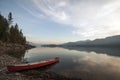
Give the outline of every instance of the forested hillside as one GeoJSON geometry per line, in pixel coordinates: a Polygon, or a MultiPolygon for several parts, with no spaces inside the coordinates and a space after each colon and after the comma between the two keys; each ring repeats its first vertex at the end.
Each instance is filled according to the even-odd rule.
{"type": "Polygon", "coordinates": [[[17,23],[14,25],[13,23],[13,19],[11,11],[8,15],[8,18],[5,18],[1,13],[0,16],[0,44],[5,43],[11,43],[24,44],[26,43],[26,38],[23,34],[22,29],[19,29],[19,27],[17,23]]]}

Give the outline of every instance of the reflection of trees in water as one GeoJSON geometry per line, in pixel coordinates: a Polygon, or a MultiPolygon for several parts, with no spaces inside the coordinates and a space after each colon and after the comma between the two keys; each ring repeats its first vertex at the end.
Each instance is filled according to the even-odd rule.
{"type": "Polygon", "coordinates": [[[114,56],[120,56],[120,49],[115,47],[63,47],[63,48],[71,50],[84,51],[90,52],[93,51],[97,53],[103,53],[114,56]]]}

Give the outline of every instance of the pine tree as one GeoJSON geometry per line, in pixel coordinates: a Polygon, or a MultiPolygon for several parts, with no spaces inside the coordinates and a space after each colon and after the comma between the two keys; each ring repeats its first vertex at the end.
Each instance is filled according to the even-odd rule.
{"type": "Polygon", "coordinates": [[[10,43],[14,43],[15,42],[14,33],[15,35],[14,28],[12,25],[9,31],[9,41],[10,43]]]}
{"type": "Polygon", "coordinates": [[[8,15],[8,19],[9,27],[11,25],[13,21],[11,20],[13,20],[11,11],[8,15]]]}
{"type": "Polygon", "coordinates": [[[12,19],[12,13],[10,12],[8,16],[8,19],[4,18],[0,13],[0,44],[2,42],[6,43],[7,42],[11,43],[24,44],[26,43],[26,38],[23,34],[21,29],[20,31],[17,23],[14,25],[12,25],[13,20],[12,22],[13,17],[12,19]]]}
{"type": "Polygon", "coordinates": [[[8,36],[9,25],[6,18],[4,18],[0,13],[0,40],[3,42],[7,42],[8,36]]]}

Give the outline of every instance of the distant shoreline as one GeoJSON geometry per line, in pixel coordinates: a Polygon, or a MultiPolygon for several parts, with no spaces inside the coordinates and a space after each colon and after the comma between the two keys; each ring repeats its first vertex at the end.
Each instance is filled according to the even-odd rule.
{"type": "Polygon", "coordinates": [[[42,45],[42,47],[120,47],[120,35],[114,35],[116,36],[112,36],[100,39],[90,40],[79,41],[73,42],[69,42],[58,45],[56,44],[50,44],[42,45]]]}

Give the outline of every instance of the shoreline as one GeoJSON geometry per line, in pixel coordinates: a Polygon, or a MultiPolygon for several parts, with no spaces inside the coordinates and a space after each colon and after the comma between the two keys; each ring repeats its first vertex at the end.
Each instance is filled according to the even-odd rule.
{"type": "MultiPolygon", "coordinates": [[[[50,71],[42,71],[42,72],[38,70],[31,70],[20,72],[13,72],[15,73],[8,72],[6,67],[7,65],[18,64],[23,63],[20,61],[22,60],[13,55],[16,55],[17,53],[18,52],[22,50],[26,51],[27,50],[35,47],[36,46],[26,45],[10,44],[3,44],[1,45],[0,46],[0,80],[82,80],[80,79],[74,79],[68,78],[64,76],[58,74],[50,71]],[[11,51],[15,51],[16,53],[11,53],[11,51]]],[[[24,54],[20,52],[17,56],[22,55],[24,54]]]]}
{"type": "Polygon", "coordinates": [[[35,46],[27,45],[13,44],[7,44],[3,43],[5,44],[0,44],[0,80],[18,80],[16,79],[23,80],[28,80],[23,78],[22,79],[22,74],[16,72],[14,73],[10,73],[8,72],[6,67],[7,65],[18,64],[22,63],[20,59],[9,55],[13,55],[9,52],[14,51],[26,50],[34,47],[35,46]]]}

